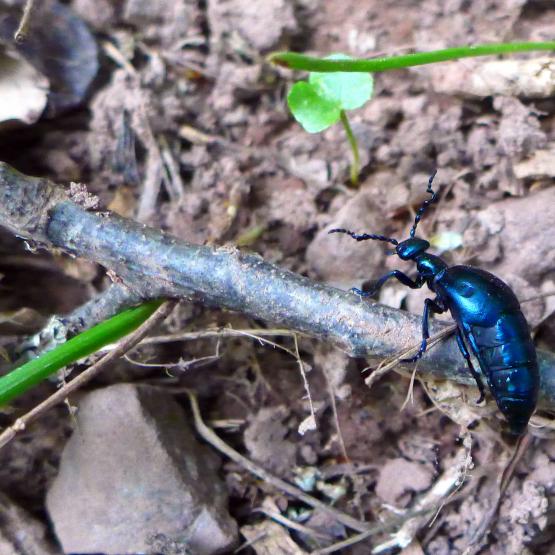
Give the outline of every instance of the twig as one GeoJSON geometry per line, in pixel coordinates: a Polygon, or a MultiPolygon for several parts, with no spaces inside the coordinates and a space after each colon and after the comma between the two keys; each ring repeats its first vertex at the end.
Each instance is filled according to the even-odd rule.
{"type": "Polygon", "coordinates": [[[267,532],[262,532],[262,533],[245,542],[233,551],[233,554],[236,554],[265,538],[268,534],[267,532]]]}
{"type": "Polygon", "coordinates": [[[130,355],[125,355],[124,358],[131,364],[144,368],[161,368],[165,369],[167,374],[173,377],[170,371],[174,369],[184,372],[193,366],[198,368],[209,364],[220,358],[218,351],[216,354],[187,360],[180,359],[176,362],[154,363],[148,363],[133,359],[130,355]]]}
{"type": "Polygon", "coordinates": [[[335,388],[326,369],[324,369],[324,376],[326,381],[328,393],[330,400],[334,422],[342,454],[345,461],[349,466],[349,471],[353,474],[354,468],[347,452],[346,446],[340,424],[335,395],[335,388]]]}
{"type": "Polygon", "coordinates": [[[156,202],[161,188],[163,173],[163,160],[159,145],[152,129],[148,115],[147,102],[144,91],[141,86],[139,76],[132,64],[128,62],[123,54],[111,43],[107,41],[103,44],[106,53],[113,61],[121,66],[128,73],[130,85],[136,89],[138,101],[134,113],[134,130],[140,138],[146,150],[145,171],[143,182],[143,186],[137,211],[137,220],[143,222],[148,221],[154,215],[156,202]]]}
{"type": "Polygon", "coordinates": [[[369,525],[354,518],[338,510],[307,494],[301,490],[279,478],[274,476],[233,449],[217,436],[204,422],[201,415],[196,395],[188,389],[187,392],[193,413],[195,427],[198,434],[219,451],[244,468],[264,481],[293,497],[314,508],[320,509],[346,526],[354,530],[360,531],[364,531],[368,529],[369,525]]]}
{"type": "Polygon", "coordinates": [[[555,430],[555,423],[552,419],[536,414],[531,417],[530,423],[530,427],[539,429],[546,428],[550,430],[555,430]]]}
{"type": "Polygon", "coordinates": [[[398,548],[402,549],[408,546],[422,527],[428,523],[430,516],[435,514],[434,519],[445,504],[454,498],[454,494],[461,488],[467,475],[468,469],[472,462],[470,455],[470,434],[466,432],[458,463],[449,466],[442,474],[429,491],[422,495],[414,505],[413,510],[423,512],[419,515],[406,518],[403,524],[396,533],[392,535],[391,539],[377,546],[372,550],[372,554],[379,554],[398,548]]]}
{"type": "Polygon", "coordinates": [[[403,403],[400,408],[400,411],[404,411],[408,404],[414,402],[414,385],[418,367],[418,364],[415,364],[410,380],[408,388],[406,397],[403,403]]]}
{"type": "Polygon", "coordinates": [[[327,555],[341,550],[361,542],[372,536],[392,530],[401,525],[409,519],[420,517],[424,515],[428,515],[433,508],[420,509],[407,511],[402,517],[394,517],[382,523],[377,524],[365,531],[339,542],[325,548],[319,549],[312,551],[310,555],[327,555]]]}
{"type": "Polygon", "coordinates": [[[166,138],[163,134],[159,139],[161,157],[164,163],[167,184],[166,185],[166,189],[172,201],[179,203],[182,201],[185,189],[181,176],[179,172],[179,168],[166,138]]]}
{"type": "Polygon", "coordinates": [[[300,356],[297,337],[295,334],[294,338],[295,352],[295,356],[303,382],[304,388],[306,392],[306,396],[308,400],[310,412],[309,416],[303,420],[298,429],[299,434],[303,435],[307,431],[316,430],[317,426],[315,412],[312,398],[310,388],[306,374],[305,366],[300,356]]]}
{"type": "Polygon", "coordinates": [[[33,357],[33,358],[55,347],[69,338],[117,314],[125,309],[142,302],[142,298],[122,284],[115,283],[66,316],[52,316],[43,328],[18,346],[17,353],[20,358],[14,363],[14,367],[18,366],[33,357]]]}
{"type": "Polygon", "coordinates": [[[293,521],[277,512],[268,510],[262,507],[252,512],[261,512],[276,522],[286,527],[316,538],[329,541],[333,537],[330,535],[316,530],[293,521]]]}
{"type": "MultiPolygon", "coordinates": [[[[429,518],[430,513],[435,510],[437,511],[437,506],[417,509],[406,511],[401,517],[394,517],[384,522],[374,526],[368,530],[325,548],[312,551],[310,555],[326,555],[340,551],[345,548],[356,544],[376,534],[386,532],[402,525],[412,519],[422,517],[425,519],[429,518]]],[[[457,501],[461,499],[462,493],[447,497],[443,505],[457,501]]]]}
{"type": "Polygon", "coordinates": [[[536,300],[547,298],[553,296],[555,296],[555,291],[547,291],[549,292],[539,294],[531,297],[529,297],[520,301],[521,304],[524,303],[530,302],[536,300]]]}
{"type": "Polygon", "coordinates": [[[299,432],[302,436],[307,431],[316,429],[316,419],[314,407],[309,385],[306,375],[305,365],[300,356],[298,341],[298,334],[289,330],[244,330],[222,329],[220,330],[196,332],[176,334],[169,336],[162,336],[158,338],[150,338],[150,342],[168,342],[168,337],[171,341],[175,340],[177,341],[213,337],[247,337],[257,340],[262,344],[266,344],[283,351],[296,359],[303,382],[303,385],[306,392],[310,410],[310,415],[303,421],[299,427],[299,432]],[[272,341],[265,339],[262,335],[277,336],[292,336],[294,340],[294,350],[290,349],[272,341]]]}
{"type": "MultiPolygon", "coordinates": [[[[261,344],[266,344],[275,348],[281,350],[285,352],[294,358],[298,361],[298,349],[297,352],[290,349],[272,341],[268,340],[263,337],[264,334],[261,334],[256,331],[254,332],[246,330],[235,330],[238,336],[248,337],[252,339],[257,340],[261,344]]],[[[297,334],[294,332],[289,332],[289,336],[290,335],[295,338],[297,334]]],[[[284,334],[271,334],[274,335],[286,335],[284,334]]]]}
{"type": "MultiPolygon", "coordinates": [[[[418,345],[405,350],[388,359],[386,359],[365,379],[365,383],[370,389],[374,384],[375,382],[401,363],[402,359],[411,357],[417,353],[420,347],[420,343],[418,345]]],[[[433,335],[428,341],[428,348],[431,348],[439,342],[453,333],[456,329],[456,325],[452,325],[433,335]]]]}
{"type": "MultiPolygon", "coordinates": [[[[123,280],[126,285],[143,298],[186,298],[244,313],[252,317],[308,334],[336,345],[352,356],[388,357],[421,342],[421,317],[371,302],[363,302],[355,295],[322,285],[266,262],[256,255],[245,253],[233,248],[191,245],[153,229],[109,213],[93,213],[74,203],[65,201],[69,195],[51,182],[22,175],[6,164],[0,163],[0,223],[16,234],[47,246],[61,248],[70,253],[102,264],[123,280]]],[[[476,383],[466,369],[461,370],[462,360],[455,340],[450,338],[429,351],[419,362],[419,374],[470,384],[476,383]]],[[[541,379],[541,405],[555,410],[555,354],[538,351],[541,379]]],[[[431,331],[434,335],[450,326],[440,322],[433,322],[431,331]]]]}
{"type": "Polygon", "coordinates": [[[18,43],[24,42],[28,34],[31,14],[33,10],[34,6],[34,0],[26,0],[22,16],[18,27],[14,34],[14,40],[18,43]]]}
{"type": "MultiPolygon", "coordinates": [[[[173,334],[167,334],[159,336],[150,336],[144,339],[141,343],[143,345],[187,341],[195,341],[201,339],[235,337],[248,337],[256,340],[265,337],[274,337],[299,335],[299,333],[286,329],[280,329],[276,328],[272,329],[257,328],[247,329],[220,328],[216,329],[210,329],[191,332],[180,332],[173,334]]],[[[270,343],[274,346],[282,347],[276,344],[270,343]]]]}
{"type": "Polygon", "coordinates": [[[52,407],[65,400],[69,394],[75,391],[89,381],[108,366],[111,362],[122,356],[133,347],[157,324],[165,319],[176,305],[176,301],[168,301],[158,308],[153,315],[133,332],[124,338],[116,348],[49,397],[23,416],[17,419],[14,424],[5,430],[0,436],[0,449],[8,443],[20,432],[26,429],[28,425],[52,407]]]}

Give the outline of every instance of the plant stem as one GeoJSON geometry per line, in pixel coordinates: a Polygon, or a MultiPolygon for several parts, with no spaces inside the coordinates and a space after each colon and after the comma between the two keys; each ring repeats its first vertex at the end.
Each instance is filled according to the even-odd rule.
{"type": "Polygon", "coordinates": [[[351,126],[345,111],[341,110],[340,114],[341,120],[347,136],[353,155],[353,159],[350,170],[350,176],[352,185],[357,186],[358,182],[360,167],[360,158],[357,139],[353,133],[351,126]]]}
{"type": "Polygon", "coordinates": [[[0,378],[0,406],[5,404],[29,390],[52,374],[68,365],[97,351],[101,348],[117,341],[137,328],[161,305],[163,301],[155,300],[127,310],[103,322],[73,338],[56,348],[35,359],[30,361],[0,378]]]}
{"type": "Polygon", "coordinates": [[[440,62],[462,58],[531,51],[546,51],[555,50],[555,41],[547,42],[522,42],[483,44],[471,46],[462,46],[427,52],[419,52],[411,54],[370,59],[333,60],[307,56],[293,52],[278,52],[271,54],[268,58],[269,62],[286,67],[290,69],[317,72],[375,72],[399,69],[413,66],[440,62]]]}

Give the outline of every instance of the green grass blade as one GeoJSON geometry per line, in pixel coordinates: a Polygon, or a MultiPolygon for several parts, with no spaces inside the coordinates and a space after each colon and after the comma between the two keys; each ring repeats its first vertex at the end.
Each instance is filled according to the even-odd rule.
{"type": "Polygon", "coordinates": [[[452,60],[462,58],[512,53],[532,51],[555,51],[555,41],[548,42],[520,42],[483,44],[471,46],[462,46],[427,52],[420,52],[396,56],[367,59],[333,60],[308,56],[292,52],[277,52],[270,55],[267,61],[291,69],[315,72],[378,72],[452,60]]]}
{"type": "Polygon", "coordinates": [[[153,314],[164,301],[156,300],[126,310],[82,333],[56,348],[26,363],[0,378],[0,406],[8,403],[64,367],[97,351],[107,345],[117,341],[137,328],[149,317],[153,314]]]}

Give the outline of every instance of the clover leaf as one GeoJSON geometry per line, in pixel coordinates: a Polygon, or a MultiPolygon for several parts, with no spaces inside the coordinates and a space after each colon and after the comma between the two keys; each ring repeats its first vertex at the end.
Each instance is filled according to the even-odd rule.
{"type": "MultiPolygon", "coordinates": [[[[371,98],[373,90],[373,79],[371,75],[365,73],[329,72],[311,72],[308,81],[300,81],[294,84],[289,92],[287,99],[288,105],[294,117],[308,133],[320,133],[341,119],[344,126],[353,152],[353,163],[351,167],[351,180],[355,185],[358,181],[359,161],[358,144],[354,136],[345,112],[362,106],[371,98]]],[[[348,60],[353,59],[345,54],[336,53],[326,57],[332,60],[348,60]]]]}
{"type": "MultiPolygon", "coordinates": [[[[308,81],[300,81],[294,84],[290,91],[287,99],[289,107],[293,115],[306,131],[313,133],[320,132],[340,120],[340,110],[352,110],[360,107],[371,98],[373,90],[373,79],[371,74],[339,72],[329,73],[311,72],[308,81]]],[[[332,54],[325,59],[353,59],[343,54],[332,54]]]]}

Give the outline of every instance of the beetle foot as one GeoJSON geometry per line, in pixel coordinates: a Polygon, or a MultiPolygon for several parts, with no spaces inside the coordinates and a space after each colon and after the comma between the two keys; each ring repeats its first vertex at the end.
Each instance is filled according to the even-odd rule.
{"type": "Polygon", "coordinates": [[[360,289],[354,287],[350,289],[351,292],[361,297],[368,297],[373,295],[373,293],[372,291],[368,292],[366,292],[360,289]]]}
{"type": "Polygon", "coordinates": [[[400,362],[407,363],[413,363],[417,361],[421,358],[422,355],[420,353],[410,358],[401,359],[400,362]]]}
{"type": "Polygon", "coordinates": [[[412,357],[404,359],[401,359],[400,362],[408,363],[412,363],[418,361],[423,355],[426,350],[427,346],[427,340],[423,339],[419,350],[416,355],[412,357]]]}

